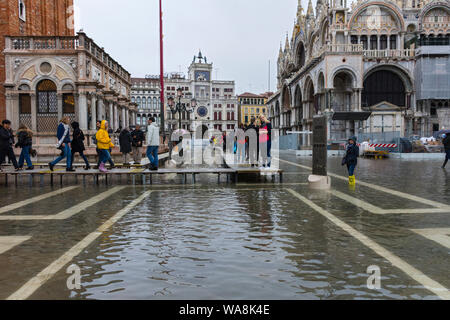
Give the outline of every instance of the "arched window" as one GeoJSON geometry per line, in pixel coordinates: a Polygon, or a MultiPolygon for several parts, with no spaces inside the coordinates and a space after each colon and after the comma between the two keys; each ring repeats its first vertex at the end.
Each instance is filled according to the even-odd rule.
{"type": "Polygon", "coordinates": [[[363,45],[363,49],[366,50],[368,49],[368,40],[366,35],[364,35],[360,37],[360,41],[363,45]]]}
{"type": "Polygon", "coordinates": [[[26,8],[25,4],[23,0],[19,0],[19,18],[24,21],[26,21],[26,8]]]}
{"type": "Polygon", "coordinates": [[[141,98],[139,97],[138,96],[136,102],[138,106],[138,108],[141,108],[141,98]]]}
{"type": "Polygon", "coordinates": [[[143,97],[142,100],[142,108],[145,109],[147,108],[147,104],[146,106],[147,101],[145,97],[143,97]]]}
{"type": "Polygon", "coordinates": [[[154,109],[158,109],[159,108],[158,101],[156,97],[154,97],[153,100],[153,107],[154,109]]]}
{"type": "Polygon", "coordinates": [[[56,129],[58,122],[58,111],[57,92],[57,88],[55,83],[50,80],[43,80],[37,84],[37,128],[38,132],[52,132],[56,129]]]}
{"type": "Polygon", "coordinates": [[[377,47],[377,37],[376,35],[372,35],[370,38],[370,50],[375,50],[379,49],[377,47]]]}
{"type": "Polygon", "coordinates": [[[55,83],[49,80],[42,80],[37,86],[38,109],[38,113],[58,113],[57,106],[57,92],[56,94],[57,89],[55,83]]]}
{"type": "Polygon", "coordinates": [[[391,35],[390,38],[390,49],[392,50],[397,49],[397,36],[395,35],[391,35]]]}
{"type": "Polygon", "coordinates": [[[384,50],[387,49],[387,36],[385,35],[381,35],[380,40],[380,50],[384,50]]]}

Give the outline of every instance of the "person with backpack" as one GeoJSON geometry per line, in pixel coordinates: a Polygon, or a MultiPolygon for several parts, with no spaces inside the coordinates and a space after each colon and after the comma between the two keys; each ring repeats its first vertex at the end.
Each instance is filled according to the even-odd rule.
{"type": "Polygon", "coordinates": [[[71,147],[72,158],[71,160],[73,164],[74,160],[75,153],[79,153],[79,154],[84,161],[86,166],[85,165],[85,170],[90,170],[91,167],[87,158],[84,154],[85,149],[84,140],[85,142],[85,137],[83,132],[80,128],[78,122],[73,122],[72,125],[73,130],[73,135],[71,147]]]}
{"type": "Polygon", "coordinates": [[[132,144],[133,140],[130,131],[126,128],[124,128],[121,132],[119,138],[120,151],[123,155],[123,165],[127,166],[131,165],[130,164],[128,160],[129,155],[132,151],[132,144]]]}
{"type": "Polygon", "coordinates": [[[25,124],[21,124],[17,133],[18,143],[14,146],[17,148],[22,148],[21,152],[18,165],[20,170],[22,170],[24,165],[25,160],[27,163],[27,170],[34,170],[34,167],[32,163],[30,155],[32,148],[32,141],[33,133],[25,124]]]}
{"type": "Polygon", "coordinates": [[[3,120],[0,126],[0,171],[2,171],[1,166],[5,160],[6,156],[10,159],[13,164],[16,171],[19,171],[19,167],[15,156],[13,148],[14,142],[14,136],[13,132],[11,128],[11,121],[7,120],[3,120]]]}
{"type": "Polygon", "coordinates": [[[73,172],[75,171],[72,166],[72,158],[70,145],[71,141],[70,136],[70,127],[69,125],[70,121],[68,117],[61,118],[61,120],[57,130],[57,134],[58,142],[56,147],[63,152],[59,157],[52,162],[48,164],[50,171],[54,171],[54,166],[65,158],[66,158],[66,172],[73,172]]]}
{"type": "Polygon", "coordinates": [[[343,158],[342,165],[347,165],[349,176],[349,184],[353,187],[356,183],[356,179],[354,173],[358,162],[358,158],[360,153],[359,148],[357,145],[357,138],[355,137],[351,137],[348,141],[345,157],[343,158]]]}
{"type": "MultiPolygon", "coordinates": [[[[95,169],[99,169],[99,168],[101,161],[101,155],[102,153],[100,149],[99,149],[97,145],[97,140],[95,135],[92,139],[93,139],[93,143],[97,146],[96,149],[98,160],[97,165],[95,169]]],[[[115,165],[113,161],[111,155],[112,150],[111,149],[109,150],[110,156],[107,162],[110,164],[110,168],[112,169],[116,166],[115,165]]],[[[96,124],[97,131],[100,130],[102,121],[97,121],[96,124]]]]}
{"type": "Polygon", "coordinates": [[[112,159],[111,158],[109,151],[114,145],[112,142],[111,138],[110,138],[107,130],[108,128],[108,123],[105,119],[101,123],[100,128],[96,134],[97,147],[99,150],[100,155],[100,159],[99,170],[104,173],[108,172],[105,166],[106,162],[107,162],[112,159]]]}
{"type": "Polygon", "coordinates": [[[450,159],[450,134],[444,134],[443,137],[443,143],[446,155],[446,157],[443,165],[442,167],[444,170],[447,164],[450,159]]]}
{"type": "Polygon", "coordinates": [[[133,158],[134,164],[141,164],[142,156],[142,152],[143,144],[145,140],[145,136],[139,125],[137,125],[135,129],[131,134],[132,138],[132,148],[133,158]]]}

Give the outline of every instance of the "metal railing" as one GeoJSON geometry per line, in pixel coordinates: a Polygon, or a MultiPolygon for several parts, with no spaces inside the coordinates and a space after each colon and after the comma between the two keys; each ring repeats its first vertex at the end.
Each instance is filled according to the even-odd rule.
{"type": "Polygon", "coordinates": [[[383,50],[365,50],[363,51],[364,55],[364,57],[369,58],[411,58],[415,57],[415,50],[413,49],[387,49],[383,50]]]}

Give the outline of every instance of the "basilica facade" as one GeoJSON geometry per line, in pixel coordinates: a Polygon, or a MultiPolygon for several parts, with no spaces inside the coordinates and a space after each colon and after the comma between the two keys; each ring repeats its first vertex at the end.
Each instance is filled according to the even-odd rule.
{"type": "MultiPolygon", "coordinates": [[[[448,1],[394,0],[390,1],[380,0],[356,1],[349,7],[346,0],[318,0],[315,10],[310,0],[305,14],[300,0],[299,1],[296,22],[291,36],[287,35],[284,46],[280,47],[278,62],[278,90],[268,101],[270,117],[275,128],[283,135],[291,131],[306,132],[311,131],[313,116],[324,113],[329,119],[328,137],[330,141],[341,141],[355,135],[364,140],[369,139],[381,142],[390,142],[400,137],[421,136],[430,136],[437,131],[450,128],[450,5],[448,1]]],[[[304,147],[311,146],[311,135],[305,135],[301,142],[304,147]]]]}

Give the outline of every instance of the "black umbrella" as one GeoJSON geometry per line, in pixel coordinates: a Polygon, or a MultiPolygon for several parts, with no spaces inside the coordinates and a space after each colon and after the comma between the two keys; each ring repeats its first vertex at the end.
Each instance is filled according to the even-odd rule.
{"type": "Polygon", "coordinates": [[[444,134],[450,134],[450,130],[442,130],[438,132],[436,133],[435,133],[434,137],[437,138],[443,135],[444,134]]]}

